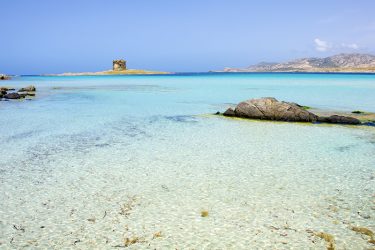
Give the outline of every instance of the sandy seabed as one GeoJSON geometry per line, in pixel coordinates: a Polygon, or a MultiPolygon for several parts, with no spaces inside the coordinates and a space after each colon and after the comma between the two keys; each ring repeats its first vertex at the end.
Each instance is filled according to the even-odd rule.
{"type": "Polygon", "coordinates": [[[23,146],[24,158],[3,157],[1,168],[0,221],[0,248],[52,248],[103,249],[126,246],[130,249],[324,249],[330,244],[316,235],[322,232],[332,235],[336,249],[370,249],[373,245],[369,236],[352,230],[353,226],[375,229],[375,174],[374,170],[375,134],[372,128],[241,121],[217,117],[159,117],[151,119],[147,126],[131,123],[120,129],[117,123],[107,124],[105,133],[95,135],[82,133],[54,138],[46,137],[33,147],[23,146]],[[208,211],[208,216],[202,217],[202,211],[208,211]]]}

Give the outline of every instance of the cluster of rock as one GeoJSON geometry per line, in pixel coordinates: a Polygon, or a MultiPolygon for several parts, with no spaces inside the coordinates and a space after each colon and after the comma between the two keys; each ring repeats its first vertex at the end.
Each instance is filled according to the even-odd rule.
{"type": "Polygon", "coordinates": [[[11,78],[9,76],[2,74],[0,74],[0,80],[8,80],[11,78]]]}
{"type": "Polygon", "coordinates": [[[35,92],[36,90],[35,86],[34,86],[31,85],[24,88],[22,88],[17,91],[13,88],[4,87],[0,87],[0,100],[5,99],[5,100],[10,99],[20,99],[24,98],[28,96],[35,96],[35,92]]]}
{"type": "Polygon", "coordinates": [[[323,117],[312,113],[307,110],[302,106],[295,103],[285,102],[281,102],[276,99],[271,97],[266,97],[268,98],[253,99],[241,102],[234,109],[230,108],[226,110],[223,114],[225,116],[237,117],[254,119],[267,120],[281,121],[296,122],[319,122],[341,124],[350,124],[354,125],[361,124],[361,121],[355,118],[346,116],[333,115],[328,117],[323,117]]]}

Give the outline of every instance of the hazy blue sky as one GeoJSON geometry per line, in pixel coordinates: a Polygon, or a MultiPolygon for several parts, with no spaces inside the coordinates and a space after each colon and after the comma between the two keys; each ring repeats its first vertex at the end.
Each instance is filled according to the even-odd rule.
{"type": "Polygon", "coordinates": [[[111,68],[112,58],[126,58],[129,68],[171,71],[206,71],[212,69],[221,69],[227,66],[234,67],[242,67],[262,61],[282,61],[299,57],[316,56],[326,56],[341,52],[375,52],[375,0],[334,1],[320,0],[311,1],[273,0],[252,1],[246,0],[191,0],[187,1],[165,0],[63,0],[59,1],[45,0],[0,0],[0,72],[11,74],[25,74],[97,71],[111,68]]]}

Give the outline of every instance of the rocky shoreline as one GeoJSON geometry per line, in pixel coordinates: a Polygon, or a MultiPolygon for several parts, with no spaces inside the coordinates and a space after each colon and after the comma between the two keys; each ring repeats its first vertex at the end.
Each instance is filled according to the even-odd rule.
{"type": "MultiPolygon", "coordinates": [[[[314,113],[309,111],[310,107],[303,106],[295,103],[280,101],[272,97],[265,97],[267,98],[253,99],[241,102],[234,108],[228,108],[222,115],[229,117],[234,117],[251,119],[276,121],[297,122],[324,123],[354,125],[364,125],[375,126],[375,114],[358,111],[354,111],[354,114],[349,115],[349,114],[341,112],[336,113],[332,112],[322,112],[322,111],[314,113]],[[360,119],[361,117],[365,119],[360,119]]],[[[221,114],[219,111],[215,114],[221,114]]]]}
{"type": "Polygon", "coordinates": [[[15,88],[7,87],[0,87],[0,101],[2,100],[6,100],[23,99],[26,97],[31,97],[35,96],[36,89],[35,86],[31,85],[23,88],[20,88],[17,92],[15,88]]]}
{"type": "Polygon", "coordinates": [[[0,74],[0,80],[10,80],[11,79],[10,76],[4,75],[5,74],[0,74]]]}

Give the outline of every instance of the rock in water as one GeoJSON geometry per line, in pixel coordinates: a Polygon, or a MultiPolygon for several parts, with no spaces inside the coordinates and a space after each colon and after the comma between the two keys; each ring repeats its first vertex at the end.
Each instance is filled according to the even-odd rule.
{"type": "Polygon", "coordinates": [[[0,80],[8,80],[11,78],[9,76],[2,74],[0,74],[0,80]]]}
{"type": "Polygon", "coordinates": [[[9,93],[5,95],[4,94],[3,98],[8,99],[18,99],[23,98],[20,94],[16,93],[9,93]]]}
{"type": "Polygon", "coordinates": [[[35,86],[31,85],[26,87],[25,87],[18,90],[18,92],[35,92],[36,90],[35,86]]]}
{"type": "Polygon", "coordinates": [[[234,110],[230,108],[225,111],[223,115],[226,116],[231,116],[254,119],[267,120],[281,121],[298,122],[319,122],[337,124],[342,124],[357,125],[361,124],[361,121],[353,117],[347,116],[336,115],[326,116],[319,116],[310,112],[306,110],[306,107],[295,103],[287,102],[281,102],[274,98],[270,97],[265,97],[267,98],[253,99],[249,100],[239,103],[234,110]]]}
{"type": "Polygon", "coordinates": [[[22,97],[20,98],[24,98],[28,96],[35,96],[35,92],[19,92],[18,94],[22,97]]]}
{"type": "Polygon", "coordinates": [[[4,87],[5,86],[0,86],[0,91],[7,91],[16,90],[14,88],[4,87]]]}
{"type": "Polygon", "coordinates": [[[236,116],[236,115],[233,109],[232,108],[228,108],[223,114],[224,116],[228,116],[231,117],[236,116]]]}
{"type": "Polygon", "coordinates": [[[318,122],[330,123],[337,124],[347,124],[356,125],[361,124],[361,121],[355,118],[346,116],[332,115],[333,116],[325,117],[320,117],[318,118],[318,122]]]}
{"type": "Polygon", "coordinates": [[[234,111],[235,116],[254,119],[271,120],[281,121],[302,122],[314,122],[318,120],[318,116],[292,103],[280,102],[276,99],[271,97],[266,97],[268,98],[253,99],[242,102],[237,105],[234,111]]]}

